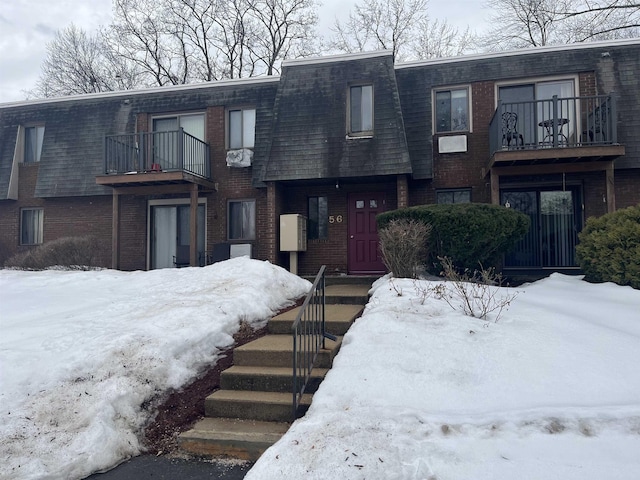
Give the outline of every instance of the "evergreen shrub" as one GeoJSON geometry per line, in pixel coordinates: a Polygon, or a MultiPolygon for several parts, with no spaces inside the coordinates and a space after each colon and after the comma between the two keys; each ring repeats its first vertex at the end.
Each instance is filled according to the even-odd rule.
{"type": "Polygon", "coordinates": [[[432,229],[427,248],[428,252],[424,262],[425,266],[431,273],[440,274],[440,263],[437,257],[448,257],[456,269],[473,271],[479,268],[499,267],[503,253],[507,253],[528,231],[530,222],[528,216],[518,211],[497,205],[474,203],[465,204],[434,204],[411,207],[382,213],[377,217],[378,229],[383,229],[394,219],[418,220],[422,223],[431,225],[432,229]]]}
{"type": "Polygon", "coordinates": [[[640,290],[640,205],[622,209],[615,212],[598,217],[588,218],[584,229],[579,235],[579,243],[576,248],[577,258],[580,266],[585,274],[585,280],[593,282],[613,282],[620,285],[627,285],[640,290]]]}

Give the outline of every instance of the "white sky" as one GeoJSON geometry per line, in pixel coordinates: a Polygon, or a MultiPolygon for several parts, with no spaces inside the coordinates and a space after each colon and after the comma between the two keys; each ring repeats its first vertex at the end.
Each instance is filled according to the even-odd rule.
{"type": "MultiPolygon", "coordinates": [[[[498,300],[517,294],[497,322],[494,313],[485,321],[465,316],[428,290],[443,283],[383,277],[373,285],[371,298],[363,314],[344,337],[342,347],[308,411],[257,463],[245,480],[279,479],[492,480],[603,480],[637,480],[640,476],[640,372],[637,365],[640,348],[640,291],[611,284],[588,284],[579,277],[554,274],[549,278],[513,289],[490,287],[498,300]]],[[[164,269],[145,272],[91,271],[0,272],[0,480],[29,480],[57,478],[76,480],[114,465],[139,452],[137,433],[153,411],[140,407],[156,395],[192,380],[202,366],[214,363],[242,320],[257,326],[308,290],[310,283],[267,262],[238,258],[203,268],[164,269]]]]}
{"type": "MultiPolygon", "coordinates": [[[[33,88],[40,72],[40,66],[44,58],[46,43],[53,39],[56,31],[73,23],[87,31],[92,31],[99,26],[109,24],[111,17],[111,0],[4,0],[0,12],[0,103],[22,100],[26,97],[24,91],[33,88]]],[[[445,19],[450,23],[461,28],[470,25],[472,29],[479,29],[485,16],[482,6],[482,0],[430,0],[430,11],[433,18],[445,19]]],[[[320,27],[323,32],[333,24],[335,16],[346,16],[356,0],[324,0],[320,15],[320,27]]]]}

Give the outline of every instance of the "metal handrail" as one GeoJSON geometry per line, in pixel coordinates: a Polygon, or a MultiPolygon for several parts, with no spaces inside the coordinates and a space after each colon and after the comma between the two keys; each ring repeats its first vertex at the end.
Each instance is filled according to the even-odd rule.
{"type": "Polygon", "coordinates": [[[109,135],[105,137],[104,154],[104,174],[120,174],[133,172],[184,171],[205,178],[210,178],[210,149],[208,144],[189,134],[182,129],[173,131],[140,132],[136,134],[109,135]]]}
{"type": "Polygon", "coordinates": [[[514,102],[499,102],[489,125],[490,154],[503,150],[531,150],[547,148],[572,147],[585,147],[597,145],[611,145],[617,143],[617,125],[616,98],[613,93],[608,95],[602,95],[571,97],[561,97],[555,96],[550,99],[514,102]],[[515,119],[509,130],[506,130],[504,115],[508,115],[515,119]]]}
{"type": "Polygon", "coordinates": [[[310,378],[313,367],[320,350],[325,348],[325,338],[333,340],[337,338],[325,332],[325,272],[326,266],[323,265],[316,276],[312,287],[306,297],[292,326],[293,346],[293,419],[297,417],[298,410],[310,378]]]}

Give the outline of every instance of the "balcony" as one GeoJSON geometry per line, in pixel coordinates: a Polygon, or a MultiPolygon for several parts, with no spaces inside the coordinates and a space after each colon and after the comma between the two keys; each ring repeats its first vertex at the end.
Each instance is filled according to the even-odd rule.
{"type": "Polygon", "coordinates": [[[97,184],[115,186],[132,186],[195,183],[207,186],[211,183],[210,149],[208,144],[181,130],[173,131],[142,132],[135,134],[112,135],[105,137],[103,174],[96,178],[97,184]]]}
{"type": "Polygon", "coordinates": [[[625,154],[625,147],[617,143],[617,118],[615,98],[611,95],[560,98],[556,96],[547,100],[515,102],[500,102],[489,125],[490,145],[490,159],[488,168],[508,166],[539,165],[558,163],[596,162],[609,161],[625,154]]]}

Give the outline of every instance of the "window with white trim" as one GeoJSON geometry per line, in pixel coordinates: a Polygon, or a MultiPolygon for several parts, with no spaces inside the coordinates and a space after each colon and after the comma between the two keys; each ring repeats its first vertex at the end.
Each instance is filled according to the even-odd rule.
{"type": "Polygon", "coordinates": [[[469,88],[464,87],[455,89],[435,90],[435,106],[434,131],[437,133],[449,132],[470,131],[470,97],[469,88]]]}
{"type": "Polygon", "coordinates": [[[358,86],[351,86],[349,92],[349,134],[358,135],[365,135],[373,133],[373,85],[360,85],[358,86]]]}
{"type": "Polygon", "coordinates": [[[255,200],[251,199],[249,200],[230,200],[228,203],[228,240],[255,240],[256,207],[255,200]]]}
{"type": "Polygon", "coordinates": [[[22,208],[21,213],[20,240],[20,245],[38,245],[43,243],[43,215],[44,211],[43,208],[22,208]]]}
{"type": "Polygon", "coordinates": [[[228,149],[254,148],[255,140],[256,112],[255,108],[246,108],[244,109],[233,109],[228,111],[228,149]]]}
{"type": "Polygon", "coordinates": [[[24,132],[24,150],[23,163],[32,163],[39,162],[40,160],[42,150],[45,127],[41,125],[39,126],[33,126],[25,127],[24,132]]]}

